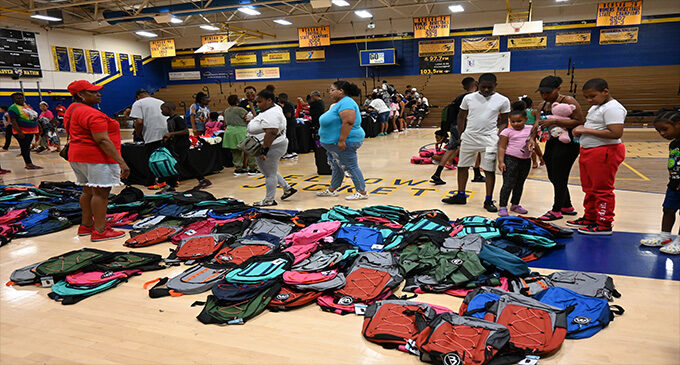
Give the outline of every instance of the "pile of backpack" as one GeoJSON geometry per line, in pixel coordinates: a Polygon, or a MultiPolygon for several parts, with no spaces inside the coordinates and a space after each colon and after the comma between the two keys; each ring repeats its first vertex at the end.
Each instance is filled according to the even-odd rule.
{"type": "MultiPolygon", "coordinates": [[[[123,245],[132,249],[162,244],[171,247],[167,257],[133,252],[114,253],[90,249],[73,251],[15,271],[9,280],[18,285],[36,284],[51,288],[50,297],[67,305],[112,288],[143,271],[179,266],[186,268],[179,275],[157,278],[142,284],[151,299],[208,293],[207,298],[192,303],[202,308],[196,319],[205,324],[242,324],[266,310],[278,312],[315,304],[328,313],[365,315],[363,334],[370,341],[418,355],[422,360],[451,364],[513,361],[525,355],[545,354],[557,349],[565,338],[587,338],[606,326],[616,313],[622,313],[622,307],[610,307],[608,301],[618,296],[611,278],[598,274],[559,272],[546,276],[530,271],[527,263],[565,245],[559,241],[573,232],[530,217],[504,217],[493,220],[478,216],[463,217],[454,221],[439,209],[411,211],[392,205],[377,205],[356,209],[344,206],[294,211],[253,208],[234,198],[215,198],[210,192],[193,190],[145,196],[138,188],[127,187],[110,199],[107,218],[109,225],[131,229],[123,245]],[[420,293],[442,293],[466,298],[457,315],[447,308],[409,301],[420,293]],[[401,290],[413,296],[395,295],[401,290]]],[[[78,223],[70,207],[77,203],[77,187],[49,187],[1,187],[0,207],[8,210],[0,218],[0,224],[17,228],[17,235],[66,216],[70,223],[78,223]]]]}

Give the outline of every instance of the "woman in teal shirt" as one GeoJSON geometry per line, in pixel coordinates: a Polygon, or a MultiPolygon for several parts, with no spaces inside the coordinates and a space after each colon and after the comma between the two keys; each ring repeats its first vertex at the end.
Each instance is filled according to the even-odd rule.
{"type": "Polygon", "coordinates": [[[317,192],[317,196],[338,196],[336,190],[341,186],[345,173],[349,174],[354,184],[355,193],[344,197],[348,200],[360,200],[368,198],[364,178],[358,164],[357,151],[362,145],[365,135],[361,125],[361,115],[358,105],[351,97],[360,95],[360,89],[354,84],[340,80],[333,83],[329,89],[329,93],[334,103],[327,112],[322,115],[319,120],[320,124],[319,134],[321,144],[327,151],[328,160],[332,169],[331,183],[329,188],[323,191],[317,192]]]}

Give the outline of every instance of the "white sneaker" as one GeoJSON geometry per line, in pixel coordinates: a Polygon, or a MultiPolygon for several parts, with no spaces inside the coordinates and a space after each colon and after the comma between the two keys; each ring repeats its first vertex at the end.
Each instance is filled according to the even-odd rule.
{"type": "Polygon", "coordinates": [[[360,192],[356,192],[353,194],[349,195],[344,198],[347,200],[364,200],[368,199],[368,193],[364,194],[358,193],[360,192]]]}
{"type": "Polygon", "coordinates": [[[325,189],[325,190],[316,192],[316,195],[322,197],[334,197],[338,196],[338,193],[335,191],[330,191],[329,189],[325,189]]]}
{"type": "Polygon", "coordinates": [[[349,172],[345,171],[344,173],[345,177],[351,178],[351,174],[349,172]]]}
{"type": "Polygon", "coordinates": [[[656,236],[652,236],[646,237],[640,240],[640,244],[643,246],[652,247],[661,247],[666,245],[672,242],[673,240],[672,236],[664,237],[658,235],[656,236]]]}
{"type": "Polygon", "coordinates": [[[660,252],[668,254],[676,255],[680,254],[680,239],[676,237],[671,243],[667,244],[660,248],[660,252]]]}

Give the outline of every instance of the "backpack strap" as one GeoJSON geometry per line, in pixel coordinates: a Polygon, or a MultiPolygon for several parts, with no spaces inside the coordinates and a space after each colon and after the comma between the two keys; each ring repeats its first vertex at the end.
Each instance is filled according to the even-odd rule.
{"type": "Polygon", "coordinates": [[[609,307],[611,312],[610,319],[611,320],[613,320],[615,314],[616,315],[621,315],[625,312],[624,308],[618,305],[610,305],[609,307]]]}
{"type": "Polygon", "coordinates": [[[155,282],[157,283],[149,290],[149,298],[159,298],[168,296],[172,296],[174,297],[183,295],[183,293],[180,293],[166,287],[164,288],[160,288],[167,283],[169,279],[167,276],[163,278],[158,278],[145,283],[143,287],[147,289],[149,285],[155,282]]]}

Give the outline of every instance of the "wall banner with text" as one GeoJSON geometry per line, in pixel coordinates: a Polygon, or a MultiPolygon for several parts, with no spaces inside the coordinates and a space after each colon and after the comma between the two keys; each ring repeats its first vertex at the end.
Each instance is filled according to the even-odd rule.
{"type": "Polygon", "coordinates": [[[462,38],[461,43],[461,53],[496,53],[500,51],[500,37],[496,36],[491,36],[487,37],[462,38]]]}
{"type": "Polygon", "coordinates": [[[425,38],[450,37],[451,16],[447,15],[446,16],[420,17],[413,18],[413,22],[414,38],[425,38]]]}
{"type": "Polygon", "coordinates": [[[642,6],[643,1],[616,1],[614,2],[598,3],[597,22],[597,26],[610,26],[633,25],[641,24],[642,6]]]}
{"type": "Polygon", "coordinates": [[[319,27],[312,27],[298,28],[299,47],[302,48],[310,47],[329,46],[330,44],[330,26],[321,26],[319,27]]]}

